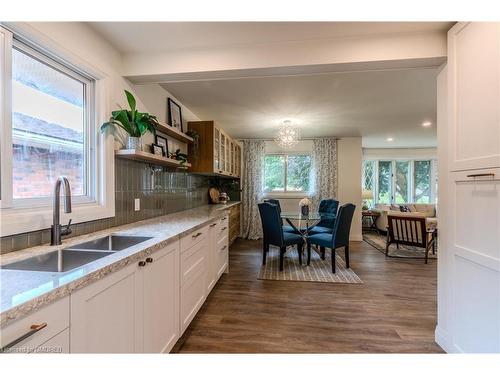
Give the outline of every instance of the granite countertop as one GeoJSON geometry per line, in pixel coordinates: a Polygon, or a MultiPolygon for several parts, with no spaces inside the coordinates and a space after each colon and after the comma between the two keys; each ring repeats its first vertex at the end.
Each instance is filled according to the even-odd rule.
{"type": "Polygon", "coordinates": [[[0,269],[1,304],[0,309],[0,328],[28,314],[37,309],[69,294],[74,291],[100,279],[107,275],[141,259],[145,256],[221,217],[224,210],[241,203],[231,202],[226,204],[209,205],[112,228],[85,235],[63,240],[63,244],[59,246],[44,245],[0,255],[0,264],[4,265],[34,256],[38,256],[83,242],[103,237],[110,234],[133,235],[152,237],[151,239],[69,271],[65,272],[49,272],[27,271],[0,269]]]}

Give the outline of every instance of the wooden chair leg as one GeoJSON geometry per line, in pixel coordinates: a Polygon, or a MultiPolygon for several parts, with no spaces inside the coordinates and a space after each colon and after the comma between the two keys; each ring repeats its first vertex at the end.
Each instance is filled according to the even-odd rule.
{"type": "Polygon", "coordinates": [[[331,252],[332,260],[332,273],[336,274],[336,254],[335,249],[332,249],[332,254],[331,252]]]}
{"type": "Polygon", "coordinates": [[[345,256],[346,268],[350,268],[349,261],[349,246],[347,246],[349,245],[345,246],[345,256]]]}
{"type": "Polygon", "coordinates": [[[264,242],[263,245],[263,250],[262,265],[266,265],[266,261],[267,253],[269,249],[269,245],[268,244],[264,242]]]}
{"type": "Polygon", "coordinates": [[[324,260],[325,260],[325,257],[326,251],[324,246],[320,246],[321,255],[321,259],[324,260]]]}
{"type": "Polygon", "coordinates": [[[426,247],[425,254],[425,264],[429,263],[428,262],[428,254],[430,249],[428,248],[431,246],[427,245],[426,247]]]}
{"type": "Polygon", "coordinates": [[[385,256],[388,256],[389,249],[390,243],[391,242],[387,242],[386,247],[385,256]]]}
{"type": "Polygon", "coordinates": [[[307,243],[307,263],[308,267],[310,265],[311,255],[311,244],[309,243],[307,243]]]}
{"type": "Polygon", "coordinates": [[[286,251],[286,247],[282,247],[280,248],[279,271],[283,271],[284,267],[284,255],[286,251]]]}
{"type": "Polygon", "coordinates": [[[298,254],[299,260],[299,264],[302,265],[302,259],[303,245],[304,244],[300,243],[298,244],[297,245],[298,254]]]}

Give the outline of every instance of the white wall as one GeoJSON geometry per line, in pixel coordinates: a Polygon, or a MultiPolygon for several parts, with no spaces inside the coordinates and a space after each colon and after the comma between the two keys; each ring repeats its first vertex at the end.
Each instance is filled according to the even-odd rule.
{"type": "Polygon", "coordinates": [[[418,158],[427,159],[436,159],[438,155],[437,148],[363,148],[363,154],[364,158],[382,159],[385,158],[392,160],[395,159],[414,159],[418,158]]]}
{"type": "MultiPolygon", "coordinates": [[[[338,161],[338,195],[337,197],[341,204],[350,202],[356,205],[356,210],[351,229],[351,241],[362,241],[361,224],[361,207],[362,203],[361,194],[362,149],[362,137],[347,137],[338,139],[337,147],[338,161]]],[[[305,197],[305,195],[291,197],[284,195],[277,195],[276,198],[280,200],[283,211],[293,211],[298,210],[298,204],[301,198],[305,197]]],[[[313,143],[310,139],[301,142],[290,151],[294,152],[312,152],[313,143]]],[[[271,152],[282,152],[283,150],[273,141],[266,141],[266,153],[271,152]]]]}

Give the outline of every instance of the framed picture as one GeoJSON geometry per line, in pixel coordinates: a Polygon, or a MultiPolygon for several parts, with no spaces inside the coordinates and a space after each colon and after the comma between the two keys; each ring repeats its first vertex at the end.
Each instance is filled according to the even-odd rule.
{"type": "Polygon", "coordinates": [[[169,125],[180,130],[182,132],[184,132],[183,128],[182,119],[181,107],[174,101],[170,98],[169,97],[167,101],[168,103],[168,121],[169,125]]]}
{"type": "Polygon", "coordinates": [[[163,156],[164,156],[164,150],[162,146],[156,144],[152,144],[151,146],[151,150],[154,155],[163,156]]]}
{"type": "Polygon", "coordinates": [[[158,135],[155,135],[155,144],[160,146],[163,147],[164,154],[163,155],[163,156],[168,157],[169,152],[168,147],[168,139],[158,135]]]}

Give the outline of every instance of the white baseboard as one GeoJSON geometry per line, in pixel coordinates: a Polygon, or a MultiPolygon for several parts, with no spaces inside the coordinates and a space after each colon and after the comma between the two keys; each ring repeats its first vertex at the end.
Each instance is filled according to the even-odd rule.
{"type": "Polygon", "coordinates": [[[363,239],[362,235],[354,235],[350,236],[350,241],[363,241],[363,239]]]}
{"type": "Polygon", "coordinates": [[[463,353],[463,351],[455,345],[454,344],[450,334],[445,330],[442,329],[438,326],[436,326],[435,333],[435,342],[447,353],[452,354],[463,353]]]}

